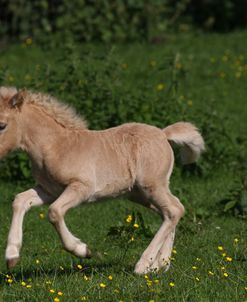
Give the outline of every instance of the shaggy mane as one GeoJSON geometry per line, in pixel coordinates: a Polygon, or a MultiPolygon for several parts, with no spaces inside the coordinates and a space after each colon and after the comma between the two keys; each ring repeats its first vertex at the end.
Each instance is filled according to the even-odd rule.
{"type": "Polygon", "coordinates": [[[40,93],[34,93],[29,91],[25,91],[25,103],[33,104],[39,107],[46,113],[54,119],[59,124],[66,128],[75,129],[87,129],[87,122],[81,117],[76,113],[75,109],[59,101],[55,98],[49,95],[40,93]]]}

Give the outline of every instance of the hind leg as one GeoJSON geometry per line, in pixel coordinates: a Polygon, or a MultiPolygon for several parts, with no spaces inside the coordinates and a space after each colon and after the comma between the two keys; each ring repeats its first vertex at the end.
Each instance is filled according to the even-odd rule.
{"type": "Polygon", "coordinates": [[[154,205],[159,209],[162,214],[163,222],[160,228],[149,245],[143,253],[140,259],[137,263],[135,267],[135,273],[141,274],[158,269],[165,267],[170,264],[170,257],[172,249],[174,236],[175,228],[178,222],[183,215],[184,211],[184,207],[183,206],[176,197],[171,194],[167,185],[159,184],[152,185],[146,186],[143,189],[146,193],[152,200],[154,205]]]}
{"type": "Polygon", "coordinates": [[[153,271],[158,271],[162,268],[165,272],[166,271],[169,269],[170,265],[171,257],[173,246],[175,235],[175,228],[173,232],[172,230],[165,240],[156,257],[154,262],[153,263],[150,267],[150,270],[153,271]]]}
{"type": "Polygon", "coordinates": [[[127,194],[127,198],[131,201],[135,203],[139,204],[154,211],[154,212],[158,214],[162,217],[161,211],[154,205],[143,191],[142,189],[137,186],[135,186],[132,190],[132,191],[127,194]]]}
{"type": "MultiPolygon", "coordinates": [[[[168,235],[158,253],[153,263],[150,268],[150,269],[154,271],[158,271],[161,267],[164,267],[165,271],[169,269],[170,265],[170,259],[172,251],[174,239],[175,237],[175,228],[173,232],[172,230],[169,235],[168,235]]],[[[130,201],[143,205],[143,206],[152,210],[158,214],[163,218],[161,212],[157,207],[152,204],[150,200],[147,196],[141,189],[136,186],[135,186],[133,190],[127,196],[130,201]]]]}

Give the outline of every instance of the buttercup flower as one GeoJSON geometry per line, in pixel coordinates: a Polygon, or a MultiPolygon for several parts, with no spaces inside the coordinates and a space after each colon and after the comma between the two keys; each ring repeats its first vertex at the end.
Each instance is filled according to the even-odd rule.
{"type": "Polygon", "coordinates": [[[130,223],[131,222],[133,218],[132,219],[132,215],[128,215],[126,219],[126,222],[130,223]]]}
{"type": "Polygon", "coordinates": [[[156,88],[157,91],[161,91],[164,90],[165,86],[163,83],[161,83],[157,85],[156,88]]]}

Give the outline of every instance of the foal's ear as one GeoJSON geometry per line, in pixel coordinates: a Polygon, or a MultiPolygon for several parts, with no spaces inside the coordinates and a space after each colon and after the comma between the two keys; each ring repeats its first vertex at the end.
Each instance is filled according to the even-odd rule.
{"type": "Polygon", "coordinates": [[[9,106],[12,108],[16,108],[20,109],[24,101],[25,96],[26,94],[26,90],[21,90],[15,94],[8,102],[9,106]]]}

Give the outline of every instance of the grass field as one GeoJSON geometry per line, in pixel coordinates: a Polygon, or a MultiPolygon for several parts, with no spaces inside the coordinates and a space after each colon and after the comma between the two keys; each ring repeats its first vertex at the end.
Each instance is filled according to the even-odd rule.
{"type": "MultiPolygon", "coordinates": [[[[230,211],[225,213],[219,201],[225,198],[238,179],[244,158],[247,154],[246,141],[242,140],[233,149],[237,154],[224,153],[234,141],[236,137],[246,138],[247,107],[246,103],[247,63],[246,47],[247,31],[221,35],[210,35],[188,34],[168,37],[164,43],[155,45],[135,45],[115,46],[113,51],[108,47],[89,45],[76,49],[78,53],[86,50],[99,56],[98,65],[89,60],[87,68],[94,70],[100,74],[104,59],[100,57],[101,53],[113,52],[113,59],[119,67],[120,79],[110,86],[113,95],[121,92],[121,101],[126,96],[130,103],[119,103],[123,109],[131,105],[130,94],[133,100],[143,97],[139,92],[146,87],[144,96],[151,99],[164,99],[164,105],[173,79],[176,83],[175,98],[184,112],[179,112],[177,117],[173,114],[169,119],[175,122],[185,116],[200,126],[207,125],[209,130],[205,132],[205,140],[210,157],[205,154],[201,160],[202,169],[206,170],[206,174],[181,173],[178,162],[171,180],[172,191],[180,198],[186,209],[186,214],[178,225],[171,267],[168,272],[138,276],[133,273],[134,266],[150,240],[149,233],[155,233],[161,222],[159,217],[145,209],[120,198],[109,202],[90,205],[71,210],[66,217],[66,221],[74,234],[88,244],[94,254],[91,260],[81,260],[63,251],[56,234],[46,217],[47,207],[33,209],[25,216],[24,229],[24,238],[21,261],[12,273],[6,270],[4,258],[5,245],[11,218],[11,203],[16,193],[29,188],[26,182],[0,182],[0,219],[1,223],[0,262],[0,301],[67,301],[128,301],[189,301],[193,302],[222,301],[247,301],[247,226],[246,215],[236,216],[230,211]],[[218,157],[220,152],[214,154],[213,147],[217,146],[217,137],[209,131],[219,131],[226,130],[230,138],[221,149],[225,158],[218,157]],[[175,65],[172,75],[168,63],[172,61],[175,65]],[[215,124],[211,125],[213,115],[217,117],[215,124]],[[133,218],[131,222],[125,221],[130,214],[133,218]],[[140,226],[135,228],[134,223],[140,226]]],[[[66,101],[66,91],[54,89],[71,77],[66,74],[66,79],[55,78],[63,71],[56,61],[62,51],[58,48],[40,49],[31,40],[19,45],[3,45],[0,60],[1,85],[12,85],[35,88],[42,91],[54,91],[55,95],[66,101]],[[58,69],[57,73],[48,73],[46,79],[41,71],[45,63],[51,70],[58,69]]],[[[159,126],[163,123],[149,115],[149,108],[140,110],[140,116],[136,115],[138,121],[151,121],[159,126]]],[[[69,101],[79,108],[83,116],[83,105],[78,105],[80,101],[73,99],[73,93],[77,96],[77,91],[72,89],[69,101]]],[[[103,77],[98,80],[95,94],[100,93],[100,87],[104,88],[103,77]]],[[[169,113],[170,104],[166,112],[160,112],[160,116],[164,118],[164,127],[169,113]]],[[[128,112],[121,119],[128,121],[128,112]]],[[[97,121],[91,123],[96,129],[97,121]]],[[[101,101],[107,104],[107,98],[101,101]]],[[[92,111],[95,117],[101,118],[92,111]]]]}

